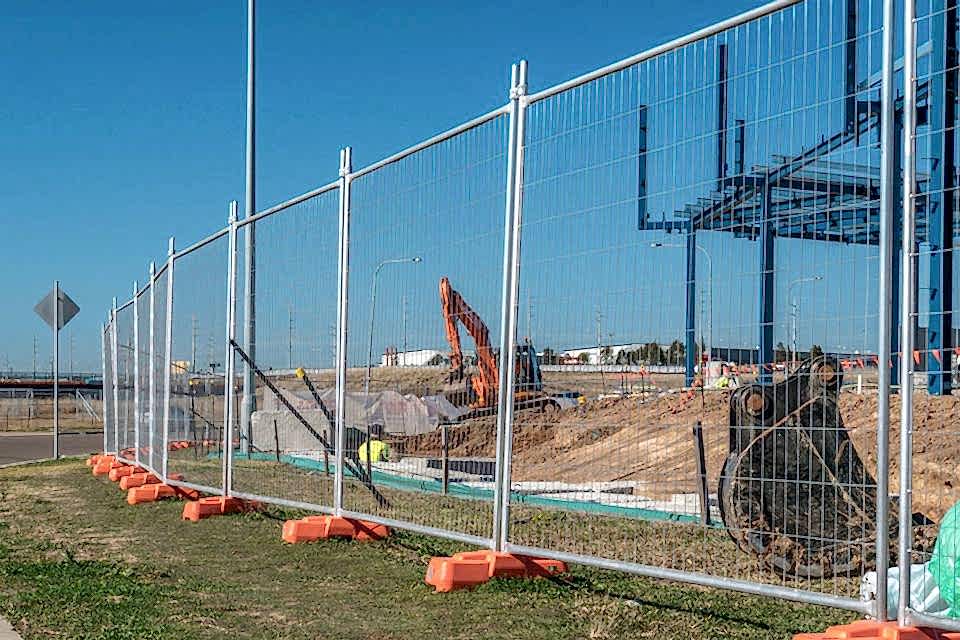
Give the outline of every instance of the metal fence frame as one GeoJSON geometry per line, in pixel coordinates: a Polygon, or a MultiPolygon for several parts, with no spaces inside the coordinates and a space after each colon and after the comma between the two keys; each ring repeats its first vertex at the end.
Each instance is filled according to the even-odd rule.
{"type": "MultiPolygon", "coordinates": [[[[879,366],[877,438],[877,592],[881,595],[873,601],[700,573],[511,543],[510,524],[515,367],[500,367],[496,439],[497,468],[491,514],[492,536],[488,538],[347,509],[344,505],[345,398],[347,381],[351,188],[352,181],[504,115],[509,117],[500,320],[502,361],[512,362],[516,357],[527,108],[535,103],[803,2],[799,0],[778,0],[584,75],[534,93],[527,93],[527,61],[514,65],[507,104],[363,168],[353,171],[351,148],[340,151],[339,179],[238,221],[236,202],[231,203],[228,226],[178,252],[171,237],[167,260],[159,272],[151,264],[149,285],[151,350],[149,428],[152,448],[154,429],[164,430],[161,468],[145,465],[171,485],[368,521],[506,552],[532,555],[667,580],[840,608],[884,619],[890,618],[885,596],[887,590],[889,485],[889,440],[891,368],[879,366]],[[332,506],[233,490],[234,431],[237,420],[235,350],[232,344],[238,334],[237,299],[237,235],[243,228],[336,188],[339,194],[336,367],[335,468],[332,506]],[[226,269],[227,308],[222,478],[220,488],[170,478],[168,460],[176,261],[227,235],[229,241],[226,269]],[[164,378],[156,381],[153,367],[154,355],[154,283],[166,271],[164,378]],[[155,406],[155,387],[163,384],[163,409],[155,406]]],[[[899,522],[911,521],[913,342],[911,312],[916,294],[911,256],[915,251],[916,145],[917,61],[915,1],[906,0],[904,16],[903,232],[901,253],[900,350],[891,350],[892,289],[897,285],[892,278],[896,188],[894,107],[895,97],[895,0],[883,0],[884,35],[882,40],[880,201],[879,364],[898,357],[902,374],[900,419],[905,437],[900,438],[899,522]]],[[[102,328],[104,387],[104,450],[110,451],[108,432],[112,429],[114,449],[120,454],[120,416],[117,363],[117,313],[131,302],[118,306],[115,298],[107,321],[102,328]],[[112,413],[107,410],[109,390],[112,400],[112,413]]],[[[960,630],[960,623],[915,612],[909,608],[911,528],[899,527],[900,598],[896,614],[901,624],[925,624],[960,630]]],[[[135,458],[141,465],[139,431],[136,427],[135,458]]],[[[241,440],[248,415],[241,409],[241,440]]],[[[136,318],[138,293],[135,285],[133,303],[136,318]]],[[[242,377],[245,382],[251,374],[244,363],[242,377]]],[[[141,339],[134,320],[135,344],[141,339]]],[[[141,412],[138,406],[133,413],[138,424],[141,412]]]]}

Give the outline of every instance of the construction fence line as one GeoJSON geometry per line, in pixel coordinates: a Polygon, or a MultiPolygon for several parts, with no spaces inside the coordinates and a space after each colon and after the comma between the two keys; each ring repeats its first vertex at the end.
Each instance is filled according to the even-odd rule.
{"type": "Polygon", "coordinates": [[[340,151],[340,178],[240,220],[232,202],[226,227],[167,257],[129,303],[113,304],[103,329],[104,449],[145,467],[170,484],[211,493],[362,520],[482,547],[648,576],[956,628],[954,540],[960,484],[950,477],[957,432],[953,394],[958,332],[952,327],[956,112],[943,104],[957,89],[956,7],[952,0],[934,0],[921,8],[888,0],[777,1],[551,88],[530,93],[526,61],[514,66],[505,105],[356,171],[348,148],[340,151]]]}

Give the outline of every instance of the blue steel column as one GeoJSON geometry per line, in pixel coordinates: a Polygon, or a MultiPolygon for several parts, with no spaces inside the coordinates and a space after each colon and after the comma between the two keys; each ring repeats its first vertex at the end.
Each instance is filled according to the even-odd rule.
{"type": "Polygon", "coordinates": [[[760,293],[759,346],[758,362],[759,368],[759,381],[763,384],[768,384],[772,382],[772,371],[766,367],[772,365],[774,357],[773,331],[774,325],[774,232],[771,216],[771,187],[767,184],[763,186],[761,216],[760,245],[760,293]]]}
{"type": "Polygon", "coordinates": [[[951,391],[952,331],[952,287],[953,193],[955,178],[954,145],[954,129],[956,122],[955,106],[957,95],[956,0],[937,0],[932,7],[931,31],[933,44],[932,69],[929,85],[929,125],[931,130],[930,145],[933,156],[926,210],[928,228],[930,289],[928,308],[927,354],[928,392],[933,395],[949,395],[951,391]]]}
{"type": "Polygon", "coordinates": [[[686,317],[685,364],[685,384],[690,387],[694,380],[694,371],[696,363],[696,327],[695,323],[696,307],[696,234],[691,223],[687,230],[686,239],[686,276],[687,280],[685,313],[686,317]]]}

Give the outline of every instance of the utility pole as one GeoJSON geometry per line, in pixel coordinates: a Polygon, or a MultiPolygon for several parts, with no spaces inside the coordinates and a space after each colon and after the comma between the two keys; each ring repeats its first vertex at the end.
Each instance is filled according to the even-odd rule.
{"type": "Polygon", "coordinates": [[[73,378],[74,370],[73,351],[74,347],[74,338],[71,330],[68,336],[68,348],[69,370],[69,378],[72,379],[73,378]]]}
{"type": "Polygon", "coordinates": [[[37,338],[36,334],[33,338],[33,379],[35,380],[37,377],[37,368],[38,346],[37,338]]]}

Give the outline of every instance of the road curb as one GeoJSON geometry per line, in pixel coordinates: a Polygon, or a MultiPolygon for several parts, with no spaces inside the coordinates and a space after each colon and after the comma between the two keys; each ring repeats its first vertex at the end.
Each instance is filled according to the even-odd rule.
{"type": "MultiPolygon", "coordinates": [[[[39,458],[41,459],[36,459],[3,464],[0,464],[0,470],[10,468],[37,464],[54,461],[54,458],[39,458]]],[[[88,457],[88,454],[79,454],[77,455],[66,455],[60,456],[59,461],[84,459],[88,457]]],[[[6,640],[6,638],[0,633],[0,639],[1,640],[6,640]]],[[[0,626],[0,632],[2,631],[2,626],[0,626]]]]}

